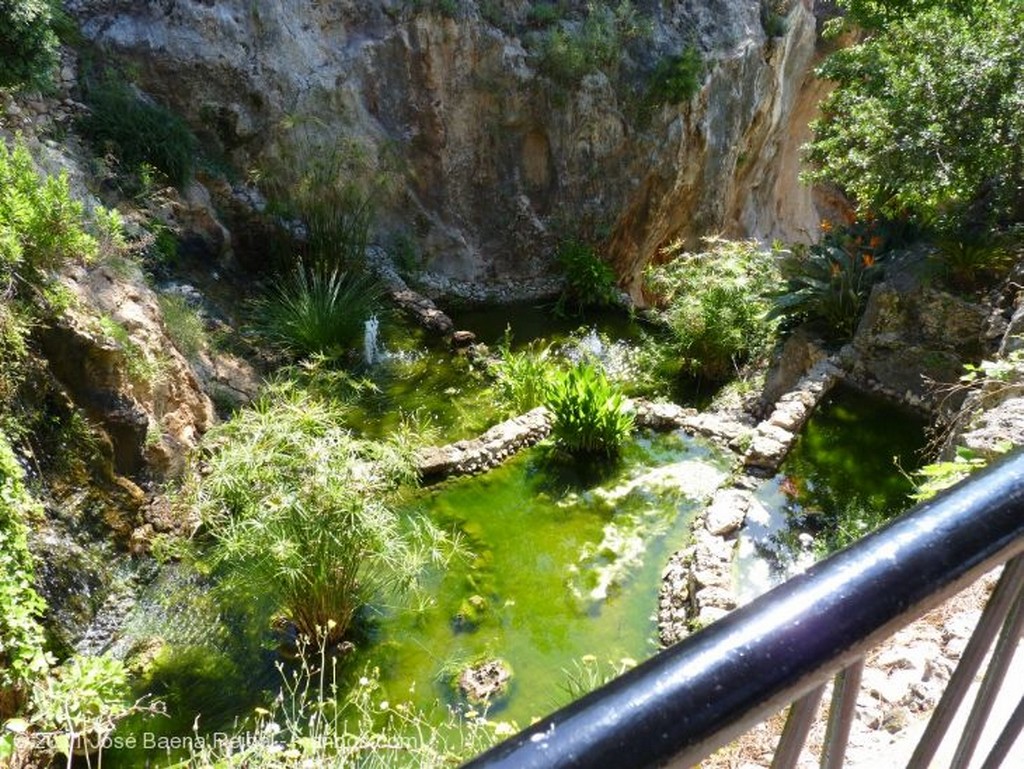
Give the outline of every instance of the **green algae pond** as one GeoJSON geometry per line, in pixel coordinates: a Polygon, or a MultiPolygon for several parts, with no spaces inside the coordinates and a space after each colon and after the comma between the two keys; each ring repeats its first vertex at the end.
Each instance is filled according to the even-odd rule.
{"type": "Polygon", "coordinates": [[[811,416],[776,476],[760,486],[755,495],[756,504],[740,536],[737,582],[742,599],[751,599],[774,584],[803,569],[826,554],[847,545],[911,507],[913,484],[909,475],[922,464],[926,443],[924,418],[915,412],[849,386],[837,385],[811,416]]]}
{"type": "MultiPolygon", "coordinates": [[[[351,686],[371,670],[391,702],[406,703],[443,721],[449,712],[487,712],[488,718],[521,727],[572,700],[577,677],[618,673],[656,652],[656,611],[661,572],[672,550],[680,545],[694,516],[729,472],[730,459],[704,441],[680,433],[636,435],[625,448],[620,461],[608,466],[578,465],[553,457],[548,444],[524,451],[494,471],[411,492],[404,503],[407,514],[425,515],[461,539],[466,555],[425,576],[420,590],[423,600],[402,607],[372,606],[364,616],[364,634],[345,661],[341,687],[351,686]],[[497,656],[514,671],[509,691],[485,706],[466,701],[453,681],[468,664],[497,656]]],[[[161,637],[174,651],[157,662],[149,676],[149,690],[167,702],[169,717],[134,720],[120,728],[123,733],[147,731],[170,743],[177,736],[191,734],[198,716],[200,733],[229,732],[280,683],[276,650],[242,618],[219,612],[202,579],[181,571],[152,585],[127,621],[119,646],[124,650],[148,638],[161,637]]],[[[109,766],[132,766],[146,754],[121,751],[104,756],[109,766]]],[[[248,606],[245,611],[267,617],[269,607],[248,606]]]]}
{"type": "Polygon", "coordinates": [[[514,672],[510,695],[491,704],[490,713],[523,725],[567,701],[567,679],[584,656],[610,667],[642,660],[656,651],[656,607],[661,572],[671,551],[685,539],[687,527],[713,490],[725,479],[729,460],[704,442],[678,433],[668,435],[640,435],[626,448],[621,463],[610,469],[568,466],[550,458],[548,446],[535,447],[483,476],[453,480],[419,495],[409,503],[441,525],[459,532],[471,554],[469,560],[433,577],[430,605],[418,613],[397,612],[380,620],[378,643],[364,655],[383,670],[385,684],[397,698],[412,687],[421,706],[439,698],[459,705],[450,681],[473,660],[499,656],[514,672]]]}
{"type": "MultiPolygon", "coordinates": [[[[353,647],[340,668],[340,692],[371,678],[386,700],[409,705],[441,723],[453,712],[523,727],[657,651],[657,599],[663,569],[671,553],[686,543],[693,518],[734,469],[735,457],[703,440],[678,431],[666,434],[636,433],[615,463],[575,463],[558,454],[549,441],[522,452],[490,472],[405,491],[400,507],[407,517],[425,516],[460,542],[462,555],[427,573],[410,601],[394,606],[367,606],[353,647]],[[470,665],[499,658],[513,673],[507,691],[482,704],[469,701],[457,686],[458,675],[470,665]]],[[[909,482],[902,471],[915,468],[924,435],[922,421],[873,397],[840,386],[811,419],[778,476],[763,483],[738,552],[737,588],[745,601],[821,555],[831,531],[855,533],[905,509],[909,482]]],[[[273,607],[246,606],[233,613],[218,605],[202,575],[172,565],[146,587],[127,620],[115,652],[127,657],[155,638],[165,644],[146,677],[148,690],[166,702],[169,717],[132,720],[121,727],[122,734],[144,729],[172,741],[187,734],[231,733],[272,694],[296,667],[266,633],[273,607]]],[[[470,436],[498,421],[487,381],[464,360],[405,327],[393,326],[382,334],[385,363],[362,373],[372,384],[352,403],[351,425],[368,436],[384,435],[410,413],[430,423],[440,443],[470,436]]],[[[567,325],[561,334],[544,338],[544,343],[582,345],[591,354],[609,352],[608,336],[567,325]]],[[[104,756],[109,766],[134,766],[153,754],[123,752],[104,756]]],[[[531,340],[529,322],[517,332],[523,345],[531,340]]],[[[624,336],[636,331],[627,322],[616,331],[624,336]]]]}

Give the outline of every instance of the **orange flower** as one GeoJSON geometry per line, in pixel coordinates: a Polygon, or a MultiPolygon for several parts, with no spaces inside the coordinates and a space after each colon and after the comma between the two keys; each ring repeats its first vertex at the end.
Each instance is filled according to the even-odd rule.
{"type": "Polygon", "coordinates": [[[871,254],[865,252],[862,256],[862,262],[864,267],[868,268],[872,267],[875,263],[875,257],[871,254]]]}
{"type": "Polygon", "coordinates": [[[820,223],[820,228],[823,233],[827,234],[831,232],[833,228],[833,225],[831,221],[827,219],[823,219],[820,223]]]}
{"type": "Polygon", "coordinates": [[[874,250],[877,250],[881,246],[883,242],[883,238],[879,235],[873,235],[869,241],[869,247],[874,250]]]}

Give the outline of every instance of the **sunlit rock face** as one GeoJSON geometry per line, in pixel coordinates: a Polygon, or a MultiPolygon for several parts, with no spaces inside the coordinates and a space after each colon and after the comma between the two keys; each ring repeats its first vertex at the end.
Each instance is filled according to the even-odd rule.
{"type": "MultiPolygon", "coordinates": [[[[398,232],[417,244],[422,268],[446,280],[491,286],[510,285],[520,294],[546,284],[557,242],[568,235],[595,237],[603,242],[626,287],[639,297],[638,274],[659,248],[677,237],[692,242],[707,233],[807,241],[815,234],[818,220],[811,191],[799,183],[799,152],[822,87],[811,75],[816,39],[813,1],[796,0],[772,38],[766,33],[761,0],[694,0],[633,3],[650,28],[643,45],[624,46],[616,72],[595,71],[573,84],[557,84],[540,72],[526,2],[458,3],[455,17],[419,10],[406,0],[317,2],[74,0],[68,4],[87,38],[132,60],[142,89],[186,115],[201,136],[219,147],[239,168],[281,173],[339,147],[352,178],[377,181],[378,236],[384,241],[398,232]],[[699,91],[685,103],[662,105],[638,120],[637,103],[655,63],[694,43],[706,62],[699,91]]],[[[573,2],[565,29],[578,29],[585,4],[573,2]]]]}

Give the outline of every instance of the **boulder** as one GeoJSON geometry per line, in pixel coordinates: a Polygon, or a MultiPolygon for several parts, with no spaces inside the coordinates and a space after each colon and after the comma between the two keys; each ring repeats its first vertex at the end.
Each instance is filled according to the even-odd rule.
{"type": "Polygon", "coordinates": [[[487,706],[506,695],[512,678],[512,670],[510,665],[502,659],[495,658],[467,667],[458,677],[457,684],[460,692],[471,705],[487,706]]]}

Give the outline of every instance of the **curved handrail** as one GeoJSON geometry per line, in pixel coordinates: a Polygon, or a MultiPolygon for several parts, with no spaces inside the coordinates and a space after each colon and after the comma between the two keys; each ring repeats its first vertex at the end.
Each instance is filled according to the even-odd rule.
{"type": "Polygon", "coordinates": [[[466,764],[474,769],[534,769],[562,767],[692,766],[794,700],[815,689],[881,641],[936,606],[991,569],[1024,551],[1024,453],[1015,453],[932,500],[919,505],[877,531],[659,654],[608,684],[560,710],[466,764]]]}

